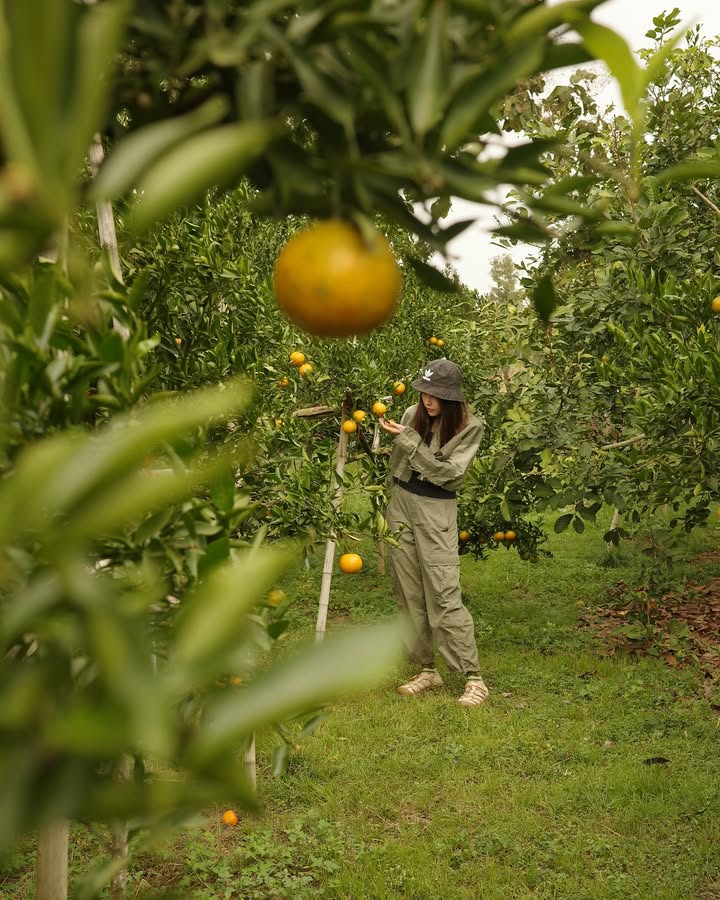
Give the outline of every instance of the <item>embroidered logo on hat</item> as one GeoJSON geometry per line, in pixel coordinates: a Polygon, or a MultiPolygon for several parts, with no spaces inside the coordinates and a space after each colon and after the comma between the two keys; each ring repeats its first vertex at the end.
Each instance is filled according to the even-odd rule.
{"type": "Polygon", "coordinates": [[[431,380],[431,379],[433,375],[433,370],[428,368],[426,368],[422,376],[423,380],[427,380],[427,381],[431,380]]]}

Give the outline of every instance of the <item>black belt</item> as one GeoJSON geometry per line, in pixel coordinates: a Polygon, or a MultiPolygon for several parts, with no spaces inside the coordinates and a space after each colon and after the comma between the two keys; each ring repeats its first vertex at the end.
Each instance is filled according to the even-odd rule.
{"type": "Polygon", "coordinates": [[[456,499],[456,492],[447,490],[431,482],[421,480],[417,472],[413,470],[409,481],[405,482],[400,480],[396,477],[394,479],[395,483],[405,490],[414,494],[431,498],[440,499],[456,499]]]}

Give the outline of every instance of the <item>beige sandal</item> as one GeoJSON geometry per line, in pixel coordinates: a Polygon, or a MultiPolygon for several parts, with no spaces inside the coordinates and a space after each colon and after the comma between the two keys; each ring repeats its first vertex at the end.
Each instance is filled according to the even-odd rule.
{"type": "Polygon", "coordinates": [[[459,697],[457,702],[461,705],[467,707],[472,707],[481,705],[489,696],[489,690],[482,679],[472,679],[467,681],[463,694],[459,697]]]}
{"type": "Polygon", "coordinates": [[[428,671],[424,670],[407,683],[397,688],[398,693],[407,696],[416,696],[430,689],[441,687],[444,683],[439,673],[435,671],[428,671]]]}

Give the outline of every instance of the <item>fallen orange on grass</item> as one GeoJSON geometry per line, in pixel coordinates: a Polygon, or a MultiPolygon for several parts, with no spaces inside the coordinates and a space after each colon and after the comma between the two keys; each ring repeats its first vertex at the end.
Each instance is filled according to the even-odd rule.
{"type": "Polygon", "coordinates": [[[238,817],[233,810],[230,809],[225,811],[222,815],[222,820],[223,824],[231,826],[238,824],[238,817]]]}

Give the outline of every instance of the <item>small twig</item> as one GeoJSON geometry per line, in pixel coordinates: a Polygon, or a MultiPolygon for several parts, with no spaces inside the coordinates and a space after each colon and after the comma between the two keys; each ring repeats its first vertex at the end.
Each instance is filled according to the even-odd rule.
{"type": "Polygon", "coordinates": [[[631,438],[621,441],[612,443],[595,448],[597,450],[608,450],[621,448],[630,445],[646,438],[646,434],[642,433],[631,438]]]}
{"type": "Polygon", "coordinates": [[[720,218],[720,208],[714,203],[693,184],[690,187],[691,191],[699,198],[720,218]]]}

